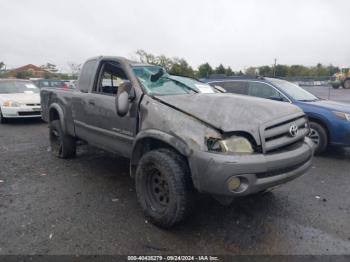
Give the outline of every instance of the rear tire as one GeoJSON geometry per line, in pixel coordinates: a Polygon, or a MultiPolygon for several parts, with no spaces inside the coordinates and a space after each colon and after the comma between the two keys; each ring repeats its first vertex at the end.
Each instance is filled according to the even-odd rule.
{"type": "Polygon", "coordinates": [[[326,129],[321,125],[316,122],[310,121],[310,129],[309,138],[313,141],[316,146],[315,151],[315,155],[318,155],[325,151],[328,145],[328,137],[326,129]]]}
{"type": "Polygon", "coordinates": [[[169,228],[183,221],[189,211],[191,204],[191,185],[189,182],[189,169],[186,162],[181,157],[171,150],[165,149],[160,149],[147,152],[142,157],[138,165],[135,177],[136,190],[138,201],[145,215],[150,222],[162,228],[169,228]]]}
{"type": "Polygon", "coordinates": [[[344,82],[343,87],[346,89],[350,89],[350,79],[346,79],[344,82]]]}
{"type": "Polygon", "coordinates": [[[69,158],[74,156],[76,152],[76,142],[74,138],[63,131],[61,125],[60,120],[55,120],[51,122],[50,121],[49,133],[50,139],[51,151],[56,157],[61,158],[69,158]]]}

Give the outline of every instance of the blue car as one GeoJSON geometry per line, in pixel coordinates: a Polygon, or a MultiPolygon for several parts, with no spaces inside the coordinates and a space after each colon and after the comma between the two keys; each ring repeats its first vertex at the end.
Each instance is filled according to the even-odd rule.
{"type": "Polygon", "coordinates": [[[309,136],[316,145],[315,154],[320,154],[326,149],[328,145],[350,146],[350,104],[321,99],[308,92],[299,86],[287,81],[275,78],[255,77],[244,77],[236,77],[220,79],[206,79],[205,81],[214,87],[219,86],[226,90],[226,92],[263,98],[271,99],[284,102],[288,102],[298,106],[305,112],[309,119],[310,125],[310,131],[309,136]]]}

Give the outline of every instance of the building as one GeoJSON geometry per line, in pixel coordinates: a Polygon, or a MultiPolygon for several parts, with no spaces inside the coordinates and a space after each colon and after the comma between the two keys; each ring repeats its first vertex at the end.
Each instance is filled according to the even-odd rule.
{"type": "Polygon", "coordinates": [[[10,77],[27,78],[31,77],[36,78],[44,78],[46,74],[47,75],[51,73],[39,67],[32,64],[29,64],[15,69],[10,70],[6,72],[6,77],[10,77]]]}

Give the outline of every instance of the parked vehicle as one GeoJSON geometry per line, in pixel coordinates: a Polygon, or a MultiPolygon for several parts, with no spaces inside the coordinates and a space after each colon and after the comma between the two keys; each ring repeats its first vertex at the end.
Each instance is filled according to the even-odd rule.
{"type": "Polygon", "coordinates": [[[340,71],[341,72],[335,73],[331,80],[331,84],[334,89],[341,87],[348,89],[350,89],[350,68],[348,67],[342,67],[340,71]]]}
{"type": "Polygon", "coordinates": [[[258,97],[291,103],[300,107],[305,112],[309,119],[310,125],[310,132],[309,136],[316,145],[315,153],[320,154],[326,149],[328,145],[350,146],[350,105],[343,103],[321,99],[313,95],[299,86],[284,80],[273,78],[256,77],[237,77],[226,79],[211,79],[205,80],[212,86],[218,85],[224,88],[227,92],[258,97]]]}
{"type": "Polygon", "coordinates": [[[213,92],[209,86],[193,79],[181,79],[167,74],[161,67],[133,62],[117,57],[99,57],[88,60],[83,66],[77,85],[77,91],[64,91],[60,89],[41,89],[43,119],[49,123],[49,134],[52,153],[61,158],[72,157],[76,151],[76,140],[83,140],[90,144],[125,157],[130,158],[130,174],[135,180],[137,198],[144,213],[151,222],[161,227],[170,227],[182,221],[190,209],[193,193],[198,192],[211,194],[220,201],[224,202],[238,196],[252,195],[291,180],[303,174],[310,168],[313,154],[313,142],[305,136],[309,131],[304,113],[296,106],[254,98],[213,92]]]}
{"type": "Polygon", "coordinates": [[[39,89],[31,82],[26,80],[10,79],[0,79],[0,123],[5,123],[8,118],[22,118],[37,117],[41,117],[41,111],[39,89]]]}
{"type": "Polygon", "coordinates": [[[31,81],[41,89],[42,88],[67,88],[69,87],[67,83],[66,82],[62,80],[48,79],[41,79],[37,80],[33,80],[31,81]]]}

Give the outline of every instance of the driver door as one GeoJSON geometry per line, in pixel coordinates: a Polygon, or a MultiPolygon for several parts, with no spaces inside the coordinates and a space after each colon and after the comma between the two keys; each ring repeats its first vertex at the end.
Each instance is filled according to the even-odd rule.
{"type": "Polygon", "coordinates": [[[118,87],[123,81],[128,80],[128,78],[121,66],[116,62],[103,61],[99,68],[99,78],[93,90],[88,99],[87,104],[89,114],[88,119],[88,124],[93,134],[92,143],[99,147],[126,157],[130,157],[133,140],[136,134],[136,127],[137,109],[137,102],[131,103],[129,112],[125,116],[121,117],[117,114],[116,105],[117,100],[116,98],[118,87]]]}

